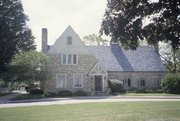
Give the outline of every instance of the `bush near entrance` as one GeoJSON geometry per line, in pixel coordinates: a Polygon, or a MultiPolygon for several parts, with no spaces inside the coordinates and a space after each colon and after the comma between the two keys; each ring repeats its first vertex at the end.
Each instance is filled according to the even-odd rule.
{"type": "Polygon", "coordinates": [[[108,83],[109,87],[110,87],[112,92],[118,92],[122,91],[123,87],[123,85],[122,81],[116,80],[109,80],[108,83]]]}

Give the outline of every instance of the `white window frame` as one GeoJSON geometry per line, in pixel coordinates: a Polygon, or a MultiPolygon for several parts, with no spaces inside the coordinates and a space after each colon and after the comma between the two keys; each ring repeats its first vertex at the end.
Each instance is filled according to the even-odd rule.
{"type": "Polygon", "coordinates": [[[56,74],[56,89],[57,88],[66,88],[67,80],[66,81],[67,74],[56,74]],[[57,87],[57,84],[60,84],[57,82],[58,80],[58,76],[60,75],[64,75],[65,77],[65,87],[61,87],[59,86],[57,87]]]}
{"type": "Polygon", "coordinates": [[[64,64],[68,63],[67,62],[67,55],[66,55],[67,54],[62,54],[61,61],[62,59],[62,64],[64,64]],[[65,59],[65,63],[64,62],[64,55],[65,55],[65,59]]]}
{"type": "Polygon", "coordinates": [[[73,74],[73,88],[83,88],[84,82],[83,74],[73,74]],[[75,87],[75,76],[77,75],[81,75],[82,77],[82,86],[80,87],[75,87]]]}
{"type": "Polygon", "coordinates": [[[77,65],[78,63],[78,54],[65,54],[61,54],[61,64],[63,65],[77,65]],[[63,55],[66,55],[66,62],[64,64],[63,61],[63,55]],[[74,64],[73,61],[74,57],[73,59],[73,56],[76,55],[76,63],[74,64]],[[71,61],[72,62],[68,63],[68,59],[69,55],[71,55],[71,61]]]}

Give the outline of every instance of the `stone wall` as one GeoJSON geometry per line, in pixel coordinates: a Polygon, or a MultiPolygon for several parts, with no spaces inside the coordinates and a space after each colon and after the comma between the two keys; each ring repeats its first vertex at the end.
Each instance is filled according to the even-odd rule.
{"type": "MultiPolygon", "coordinates": [[[[54,92],[58,92],[61,90],[70,90],[74,92],[74,91],[81,90],[88,92],[88,93],[93,95],[95,91],[95,87],[94,76],[90,75],[92,76],[89,75],[90,70],[94,67],[97,62],[96,58],[94,56],[90,55],[78,55],[78,64],[76,65],[62,65],[61,62],[61,54],[57,55],[52,55],[51,53],[50,58],[50,63],[46,66],[48,66],[48,73],[50,78],[43,83],[45,91],[54,92]],[[83,74],[83,87],[81,88],[73,88],[73,74],[83,74]],[[56,75],[58,74],[66,74],[66,88],[57,88],[56,85],[56,75]]],[[[130,86],[124,85],[124,89],[139,88],[156,88],[160,87],[160,81],[163,77],[166,74],[163,72],[122,72],[116,71],[118,72],[108,72],[108,77],[107,76],[103,76],[104,83],[103,81],[104,89],[105,92],[109,84],[107,82],[108,78],[112,79],[117,79],[123,81],[124,78],[129,78],[131,82],[131,84],[130,86]],[[145,85],[143,86],[141,86],[139,80],[140,80],[143,79],[145,80],[145,85]]]]}
{"type": "Polygon", "coordinates": [[[142,89],[140,88],[156,88],[160,87],[160,80],[162,79],[165,74],[165,72],[108,72],[108,78],[111,79],[117,79],[123,82],[123,81],[125,78],[129,78],[131,81],[131,86],[124,85],[124,89],[138,88],[142,89]],[[145,86],[141,86],[140,81],[142,79],[146,80],[145,81],[145,86]]]}
{"type": "Polygon", "coordinates": [[[51,78],[46,81],[45,84],[45,91],[56,92],[57,92],[64,89],[62,88],[56,88],[56,74],[66,74],[66,86],[65,90],[72,90],[70,91],[82,90],[87,92],[91,92],[93,91],[95,86],[94,87],[94,82],[93,78],[88,75],[89,72],[94,66],[97,62],[97,60],[93,57],[95,56],[89,55],[78,55],[78,64],[76,65],[62,65],[61,62],[61,54],[57,55],[49,55],[50,57],[50,62],[48,66],[48,70],[49,70],[51,77],[51,78]],[[81,88],[73,88],[73,74],[83,74],[83,87],[81,88]]]}

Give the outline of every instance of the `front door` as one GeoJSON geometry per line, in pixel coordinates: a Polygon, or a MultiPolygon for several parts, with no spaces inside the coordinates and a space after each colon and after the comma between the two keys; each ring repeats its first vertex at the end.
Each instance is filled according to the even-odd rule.
{"type": "Polygon", "coordinates": [[[103,90],[102,76],[95,76],[95,91],[100,92],[104,91],[103,90]]]}

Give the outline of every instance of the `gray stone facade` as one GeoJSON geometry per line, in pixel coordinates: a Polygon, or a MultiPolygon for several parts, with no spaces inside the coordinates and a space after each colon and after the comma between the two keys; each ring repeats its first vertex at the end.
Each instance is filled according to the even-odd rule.
{"type": "Polygon", "coordinates": [[[160,87],[160,79],[165,75],[165,70],[161,60],[159,56],[158,52],[149,46],[145,47],[140,47],[135,51],[131,50],[127,51],[123,49],[118,45],[116,44],[108,46],[86,46],[72,28],[69,26],[56,41],[52,46],[47,46],[47,30],[43,28],[42,35],[42,51],[46,53],[50,58],[50,62],[47,66],[48,76],[49,78],[40,85],[45,91],[50,92],[58,92],[61,90],[69,90],[73,92],[78,90],[82,90],[86,92],[91,95],[100,92],[108,92],[108,79],[116,79],[122,81],[124,85],[124,89],[139,88],[156,88],[160,87]],[[70,38],[70,43],[68,45],[68,38],[70,38]],[[77,57],[74,60],[74,55],[77,57]],[[76,85],[73,83],[79,83],[76,85]]]}
{"type": "Polygon", "coordinates": [[[148,88],[152,89],[155,88],[159,88],[160,86],[160,81],[163,77],[165,74],[165,72],[119,72],[115,71],[113,72],[108,72],[108,78],[111,79],[115,79],[119,80],[123,82],[124,86],[124,89],[128,89],[137,88],[141,89],[142,88],[148,88]],[[126,83],[122,81],[129,80],[127,79],[130,79],[130,83],[129,87],[128,84],[124,84],[126,83]],[[144,80],[144,85],[141,85],[141,80],[144,80]]]}
{"type": "MultiPolygon", "coordinates": [[[[94,67],[97,62],[97,61],[93,55],[78,55],[78,64],[76,65],[62,65],[61,62],[62,59],[60,58],[62,57],[60,53],[59,55],[49,55],[51,64],[50,62],[48,66],[48,67],[51,73],[51,79],[47,80],[45,84],[45,91],[52,92],[58,92],[61,90],[69,90],[73,91],[73,92],[78,90],[82,90],[90,94],[95,92],[94,77],[90,75],[89,74],[90,70],[94,67]],[[56,88],[56,75],[59,74],[66,74],[66,88],[56,88]],[[73,85],[73,74],[83,74],[83,87],[81,88],[74,88],[73,85]]],[[[105,88],[108,86],[107,83],[107,77],[104,76],[104,86],[105,88]]]]}

